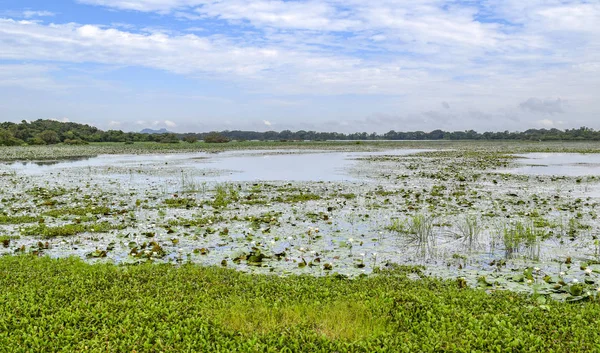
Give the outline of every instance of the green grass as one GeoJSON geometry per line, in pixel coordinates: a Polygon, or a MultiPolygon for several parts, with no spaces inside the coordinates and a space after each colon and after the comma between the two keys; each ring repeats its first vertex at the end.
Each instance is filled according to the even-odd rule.
{"type": "Polygon", "coordinates": [[[146,265],[123,267],[112,265],[90,265],[75,259],[54,259],[29,256],[0,257],[0,351],[15,352],[233,352],[473,352],[522,352],[593,352],[600,348],[600,304],[596,301],[570,304],[555,302],[539,305],[536,300],[509,292],[486,293],[482,290],[463,288],[456,282],[426,278],[416,281],[405,276],[416,269],[400,268],[383,272],[379,275],[351,280],[339,276],[317,277],[302,276],[282,277],[246,274],[223,268],[209,268],[196,266],[146,265]]]}

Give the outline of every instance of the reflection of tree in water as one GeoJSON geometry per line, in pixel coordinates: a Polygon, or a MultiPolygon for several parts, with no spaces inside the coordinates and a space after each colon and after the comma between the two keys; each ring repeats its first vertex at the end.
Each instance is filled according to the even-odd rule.
{"type": "Polygon", "coordinates": [[[31,165],[40,166],[50,166],[55,165],[61,163],[65,163],[83,161],[91,159],[97,156],[78,156],[76,157],[68,157],[57,159],[48,160],[26,161],[20,161],[4,162],[10,165],[20,164],[23,166],[31,165]]]}

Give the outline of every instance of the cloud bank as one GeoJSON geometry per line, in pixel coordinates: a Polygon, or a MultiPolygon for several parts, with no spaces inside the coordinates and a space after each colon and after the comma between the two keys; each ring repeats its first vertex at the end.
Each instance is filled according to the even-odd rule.
{"type": "MultiPolygon", "coordinates": [[[[418,0],[407,2],[388,0],[369,2],[354,0],[292,1],[270,0],[79,0],[72,6],[90,8],[102,14],[105,9],[161,19],[166,25],[154,27],[139,23],[102,22],[102,15],[93,23],[83,23],[76,18],[61,21],[51,9],[12,9],[0,18],[0,88],[45,91],[49,102],[52,95],[87,92],[82,99],[89,107],[64,107],[64,112],[49,103],[45,106],[57,114],[83,116],[97,108],[111,106],[124,126],[135,125],[136,120],[172,122],[174,127],[212,126],[217,122],[252,126],[315,126],[363,127],[374,116],[395,116],[404,118],[380,122],[375,129],[395,128],[402,119],[419,128],[443,128],[522,129],[540,125],[540,115],[560,115],[564,126],[592,125],[600,112],[600,104],[594,93],[600,81],[600,4],[583,0],[483,1],[418,0]],[[199,92],[181,93],[183,85],[170,88],[166,94],[159,86],[142,88],[133,80],[128,86],[97,73],[103,70],[129,70],[144,68],[195,82],[199,92]],[[131,102],[153,101],[147,109],[129,107],[119,99],[129,95],[131,102]],[[162,106],[157,110],[155,97],[163,97],[162,106]],[[203,100],[202,114],[196,109],[199,100],[203,100]],[[100,96],[113,104],[97,101],[100,96]]],[[[33,108],[18,108],[7,95],[4,113],[20,112],[32,118],[33,108]]]]}

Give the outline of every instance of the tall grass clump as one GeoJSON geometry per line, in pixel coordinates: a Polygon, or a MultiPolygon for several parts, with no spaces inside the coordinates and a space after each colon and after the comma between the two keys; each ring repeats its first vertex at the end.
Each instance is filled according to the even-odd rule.
{"type": "Polygon", "coordinates": [[[480,241],[480,236],[482,231],[482,227],[478,219],[475,215],[468,215],[458,223],[456,227],[457,231],[455,233],[458,238],[464,243],[466,247],[470,250],[476,249],[479,245],[480,241]]]}
{"type": "Polygon", "coordinates": [[[505,251],[507,257],[512,257],[518,254],[521,254],[532,260],[539,260],[541,241],[546,237],[546,232],[541,229],[536,228],[532,223],[528,223],[521,221],[517,221],[504,226],[502,234],[502,239],[505,251]]]}
{"type": "Polygon", "coordinates": [[[423,256],[434,253],[437,243],[434,231],[434,217],[423,214],[416,214],[407,219],[402,220],[398,219],[393,220],[391,225],[385,228],[391,231],[398,233],[409,245],[417,246],[423,256]]]}
{"type": "Polygon", "coordinates": [[[183,193],[197,193],[203,190],[203,185],[194,178],[193,174],[189,173],[182,172],[181,175],[180,188],[180,192],[183,193]]]}
{"type": "Polygon", "coordinates": [[[214,192],[214,198],[211,205],[215,208],[222,208],[226,207],[230,204],[239,200],[240,196],[239,197],[239,192],[235,185],[228,185],[220,184],[216,186],[214,192]]]}

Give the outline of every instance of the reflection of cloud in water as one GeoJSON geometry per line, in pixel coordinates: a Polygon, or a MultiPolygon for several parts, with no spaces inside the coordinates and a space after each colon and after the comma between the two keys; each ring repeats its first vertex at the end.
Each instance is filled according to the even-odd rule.
{"type": "Polygon", "coordinates": [[[600,154],[561,153],[529,153],[517,155],[520,159],[516,160],[516,166],[513,168],[500,170],[499,172],[508,173],[532,175],[582,176],[600,175],[600,154]]]}
{"type": "Polygon", "coordinates": [[[362,178],[350,172],[359,163],[358,158],[381,155],[406,155],[422,151],[405,149],[381,152],[350,152],[273,150],[265,151],[228,151],[217,154],[199,153],[131,155],[102,155],[91,158],[74,158],[63,160],[12,163],[8,165],[16,172],[31,175],[41,175],[56,171],[72,173],[82,172],[87,173],[102,174],[106,176],[139,175],[151,177],[181,177],[182,173],[187,173],[186,177],[191,177],[206,181],[356,181],[362,178]]]}
{"type": "Polygon", "coordinates": [[[23,166],[31,165],[40,166],[49,166],[56,165],[62,163],[74,162],[90,160],[91,158],[95,158],[97,156],[82,156],[80,157],[67,157],[59,159],[49,160],[18,161],[4,162],[6,164],[10,165],[14,165],[19,164],[23,166]]]}

